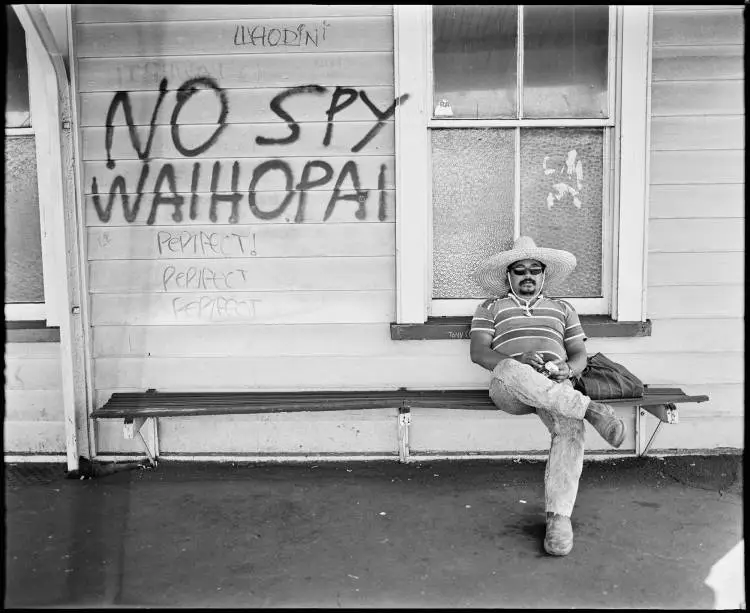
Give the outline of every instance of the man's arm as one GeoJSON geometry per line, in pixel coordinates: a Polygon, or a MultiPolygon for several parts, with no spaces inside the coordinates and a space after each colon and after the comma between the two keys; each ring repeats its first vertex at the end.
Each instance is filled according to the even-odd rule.
{"type": "Polygon", "coordinates": [[[471,334],[470,355],[472,361],[490,371],[492,371],[499,362],[510,357],[506,355],[491,349],[491,344],[493,337],[493,333],[482,331],[473,331],[471,334]]]}
{"type": "Polygon", "coordinates": [[[560,372],[549,377],[556,381],[562,381],[571,377],[571,371],[576,376],[580,375],[587,364],[587,352],[583,338],[577,338],[569,340],[565,343],[565,347],[568,358],[567,361],[563,360],[554,360],[560,369],[560,372]]]}
{"type": "MultiPolygon", "coordinates": [[[[472,362],[476,363],[488,370],[492,371],[499,362],[506,359],[513,359],[510,355],[491,349],[491,345],[493,337],[493,333],[488,331],[476,330],[471,333],[470,353],[472,362]]],[[[541,355],[537,352],[527,352],[518,357],[517,361],[532,366],[535,370],[540,371],[544,363],[541,355]]]]}

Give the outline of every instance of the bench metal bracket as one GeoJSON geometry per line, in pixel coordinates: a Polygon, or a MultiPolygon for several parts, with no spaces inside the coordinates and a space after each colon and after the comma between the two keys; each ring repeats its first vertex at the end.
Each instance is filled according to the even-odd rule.
{"type": "Polygon", "coordinates": [[[636,437],[637,455],[640,457],[645,457],[653,444],[663,423],[671,424],[675,424],[679,423],[678,409],[674,403],[667,403],[662,405],[644,406],[636,406],[636,437]],[[653,432],[647,442],[645,425],[647,412],[653,415],[659,420],[656,425],[653,432]]]}
{"type": "Polygon", "coordinates": [[[409,463],[409,427],[411,423],[411,418],[410,407],[405,403],[399,408],[398,423],[398,435],[399,457],[399,461],[403,463],[409,463]]]}
{"type": "Polygon", "coordinates": [[[123,433],[125,439],[131,439],[138,438],[146,453],[151,466],[156,467],[159,454],[158,431],[158,421],[156,417],[125,417],[123,433]],[[143,436],[143,427],[146,426],[146,437],[143,436]],[[151,443],[150,445],[146,438],[150,439],[151,443]]]}

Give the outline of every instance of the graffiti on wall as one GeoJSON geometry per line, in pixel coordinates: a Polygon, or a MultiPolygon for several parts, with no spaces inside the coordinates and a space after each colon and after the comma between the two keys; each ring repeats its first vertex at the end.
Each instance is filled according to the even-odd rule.
{"type": "MultiPolygon", "coordinates": [[[[108,223],[115,203],[119,196],[125,220],[131,224],[148,210],[146,224],[153,225],[160,206],[173,207],[172,220],[176,223],[182,222],[186,214],[194,221],[199,214],[198,185],[202,174],[210,172],[210,199],[208,215],[211,222],[219,221],[218,209],[221,203],[229,204],[228,223],[237,224],[239,219],[238,211],[244,200],[255,218],[265,220],[279,218],[296,200],[295,223],[305,221],[306,196],[309,190],[324,187],[333,189],[322,220],[327,221],[340,201],[356,203],[355,218],[366,219],[369,190],[363,189],[356,157],[347,160],[336,175],[332,165],[323,159],[308,159],[298,177],[284,158],[269,158],[257,163],[247,186],[239,186],[240,160],[214,162],[208,170],[200,160],[193,163],[189,198],[178,189],[174,166],[169,162],[153,162],[151,152],[157,123],[168,88],[168,79],[164,78],[160,83],[146,138],[142,140],[134,120],[129,91],[117,91],[109,105],[105,125],[106,168],[116,171],[117,161],[112,156],[115,117],[121,112],[124,117],[131,146],[142,164],[136,184],[128,186],[125,176],[117,175],[111,182],[108,196],[100,194],[97,177],[92,178],[91,191],[94,208],[100,221],[108,223]],[[257,201],[257,189],[261,179],[272,173],[277,173],[283,178],[285,190],[276,207],[271,209],[261,209],[257,201]],[[231,190],[225,193],[218,190],[219,179],[224,172],[231,173],[231,190]],[[156,176],[149,209],[144,190],[146,182],[150,175],[156,176]]],[[[171,142],[183,158],[193,158],[211,151],[227,128],[230,110],[229,95],[212,77],[201,76],[187,80],[176,90],[176,100],[169,119],[171,142]],[[219,104],[216,130],[202,142],[190,148],[182,141],[180,115],[187,102],[200,90],[212,91],[219,104]]],[[[293,96],[330,96],[330,103],[325,113],[326,130],[321,143],[323,148],[329,147],[334,137],[337,115],[356,102],[366,105],[374,119],[371,126],[351,148],[351,153],[359,153],[373,140],[395,113],[397,106],[408,100],[408,93],[398,97],[384,110],[372,102],[365,91],[343,86],[332,88],[314,84],[290,87],[277,95],[269,102],[271,111],[288,125],[289,133],[280,139],[257,134],[254,144],[266,148],[272,154],[274,146],[293,144],[298,141],[302,127],[284,107],[284,102],[293,96]]],[[[381,164],[378,175],[378,220],[386,219],[386,165],[381,164]]]]}
{"type": "Polygon", "coordinates": [[[278,27],[268,27],[264,25],[250,25],[238,24],[235,29],[233,44],[237,46],[248,46],[265,48],[280,47],[310,47],[317,48],[326,40],[326,32],[331,24],[324,20],[312,27],[304,23],[298,24],[296,28],[278,27]]]}

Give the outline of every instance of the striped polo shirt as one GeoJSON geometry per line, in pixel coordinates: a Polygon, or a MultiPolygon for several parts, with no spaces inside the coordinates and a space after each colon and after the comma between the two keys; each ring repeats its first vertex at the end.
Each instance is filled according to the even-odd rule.
{"type": "Polygon", "coordinates": [[[586,337],[577,314],[571,305],[564,300],[548,298],[540,294],[527,308],[510,292],[507,297],[489,299],[479,305],[472,320],[471,333],[479,331],[491,332],[493,336],[491,348],[514,358],[529,350],[541,352],[545,361],[557,359],[567,359],[566,345],[571,341],[579,338],[585,341],[586,337]]]}

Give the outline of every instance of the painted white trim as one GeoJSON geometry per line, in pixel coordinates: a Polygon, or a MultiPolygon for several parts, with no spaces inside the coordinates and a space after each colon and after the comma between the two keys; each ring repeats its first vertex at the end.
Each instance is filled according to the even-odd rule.
{"type": "Polygon", "coordinates": [[[516,89],[517,97],[516,101],[517,107],[517,117],[522,120],[524,117],[524,63],[525,45],[524,22],[523,14],[524,10],[524,5],[517,5],[517,39],[516,43],[517,57],[517,62],[516,89]]]}
{"type": "Polygon", "coordinates": [[[86,385],[83,332],[80,312],[81,296],[78,224],[80,217],[75,205],[76,200],[72,177],[64,171],[74,165],[70,142],[64,126],[70,122],[70,84],[64,62],[46,16],[40,5],[13,5],[30,41],[44,52],[39,55],[39,63],[45,72],[45,83],[49,84],[54,77],[54,84],[50,97],[56,104],[49,115],[49,130],[57,140],[57,157],[54,162],[55,170],[51,175],[55,180],[54,188],[61,195],[60,206],[56,207],[53,214],[59,215],[62,238],[59,246],[62,250],[55,254],[63,266],[59,281],[62,293],[60,297],[64,308],[60,310],[60,327],[62,399],[64,408],[67,464],[69,469],[77,469],[79,455],[88,456],[85,417],[87,413],[86,385]]]}
{"type": "Polygon", "coordinates": [[[514,191],[513,214],[513,241],[520,237],[521,197],[521,158],[520,154],[521,148],[521,127],[516,127],[514,131],[514,191]]]}
{"type": "Polygon", "coordinates": [[[645,34],[646,40],[647,58],[644,60],[646,64],[644,71],[646,75],[646,108],[645,112],[646,132],[643,143],[645,164],[644,183],[644,206],[642,211],[643,225],[643,245],[641,255],[643,262],[642,266],[641,321],[645,320],[647,312],[649,234],[650,226],[649,222],[650,216],[650,166],[651,156],[650,149],[651,145],[652,101],[652,74],[653,5],[647,7],[648,13],[647,30],[645,34]]]}
{"type": "Polygon", "coordinates": [[[620,99],[620,119],[618,127],[619,151],[618,238],[617,258],[618,268],[616,279],[616,299],[613,303],[613,319],[628,321],[641,321],[645,320],[646,264],[646,230],[648,215],[648,169],[651,157],[649,153],[651,56],[650,46],[652,17],[649,6],[627,6],[621,11],[622,23],[620,42],[622,53],[621,71],[619,91],[625,93],[620,99]]]}
{"type": "Polygon", "coordinates": [[[431,106],[432,94],[427,82],[427,74],[430,55],[427,51],[431,31],[428,5],[394,5],[394,51],[395,95],[409,94],[409,99],[395,110],[396,194],[396,285],[397,289],[396,318],[397,323],[423,323],[427,316],[427,306],[431,293],[431,262],[427,254],[431,253],[430,225],[432,200],[431,191],[430,136],[426,121],[432,112],[431,106]]]}
{"type": "Polygon", "coordinates": [[[6,303],[4,306],[5,321],[24,321],[47,320],[47,305],[44,303],[6,303]]]}
{"type": "Polygon", "coordinates": [[[81,342],[82,348],[82,368],[84,379],[84,393],[85,403],[81,403],[78,419],[79,444],[88,457],[93,457],[96,453],[96,430],[94,422],[90,417],[90,413],[94,408],[94,391],[92,333],[90,325],[90,296],[88,284],[88,262],[84,204],[83,199],[83,179],[82,148],[80,140],[80,114],[78,106],[78,81],[76,47],[77,40],[73,24],[73,11],[77,9],[77,5],[66,4],[65,16],[68,40],[68,62],[70,78],[70,94],[69,101],[70,107],[71,139],[73,166],[73,183],[75,198],[69,205],[75,214],[76,220],[77,262],[79,273],[78,278],[79,286],[81,342]]]}
{"type": "Polygon", "coordinates": [[[616,99],[615,95],[616,91],[617,57],[618,7],[614,5],[610,5],[609,10],[609,26],[608,49],[609,50],[607,80],[607,118],[613,121],[616,116],[616,99]]]}
{"type": "Polygon", "coordinates": [[[614,189],[615,179],[612,161],[615,138],[615,129],[604,129],[602,145],[603,174],[602,197],[602,227],[601,287],[604,301],[604,305],[598,313],[611,313],[613,301],[613,260],[615,240],[613,226],[613,211],[615,204],[615,196],[614,189]]]}
{"type": "Polygon", "coordinates": [[[93,358],[89,311],[90,303],[88,284],[88,269],[85,215],[81,196],[84,192],[83,185],[82,155],[80,141],[80,116],[78,106],[78,83],[75,30],[73,24],[73,11],[77,9],[77,5],[66,4],[66,21],[68,40],[68,63],[70,74],[70,110],[72,153],[74,161],[73,175],[76,197],[75,208],[77,217],[78,245],[78,265],[81,272],[79,280],[81,289],[81,323],[83,331],[83,365],[86,383],[85,392],[86,396],[85,413],[79,416],[79,438],[86,440],[90,457],[94,457],[97,452],[95,423],[90,417],[90,412],[94,409],[93,358]]]}
{"type": "Polygon", "coordinates": [[[482,128],[495,127],[500,128],[527,127],[611,127],[615,125],[614,119],[604,118],[580,119],[565,118],[557,119],[463,119],[441,119],[428,119],[428,127],[433,128],[482,128]]]}
{"type": "Polygon", "coordinates": [[[20,128],[10,128],[6,127],[4,131],[6,137],[13,136],[35,136],[36,132],[33,126],[32,127],[20,128]]]}
{"type": "Polygon", "coordinates": [[[29,463],[65,463],[66,459],[65,454],[4,454],[4,464],[29,463]]]}
{"type": "Polygon", "coordinates": [[[34,124],[38,191],[44,297],[47,306],[46,317],[48,325],[59,326],[62,294],[61,281],[65,277],[64,260],[56,256],[64,247],[64,238],[61,234],[62,224],[62,206],[60,154],[59,131],[52,122],[58,115],[58,101],[56,81],[43,45],[36,34],[26,29],[26,37],[30,108],[34,124]]]}
{"type": "MultiPolygon", "coordinates": [[[[581,314],[610,313],[614,319],[622,321],[643,321],[645,317],[646,248],[648,209],[648,182],[650,110],[651,8],[618,6],[610,9],[610,42],[617,41],[616,48],[611,49],[608,78],[610,118],[590,120],[542,120],[551,125],[615,127],[612,137],[617,155],[604,161],[612,168],[610,202],[605,203],[603,237],[603,269],[604,299],[571,299],[581,314]]],[[[405,204],[397,207],[396,229],[397,293],[397,323],[422,323],[427,316],[470,315],[477,302],[473,300],[464,302],[472,308],[462,312],[455,311],[460,301],[431,300],[432,253],[431,230],[432,215],[429,129],[441,127],[500,127],[542,125],[539,120],[470,120],[432,119],[432,107],[423,101],[431,96],[431,31],[429,6],[403,7],[394,5],[396,91],[404,91],[407,86],[412,97],[396,118],[396,144],[397,202],[405,204]]]]}

